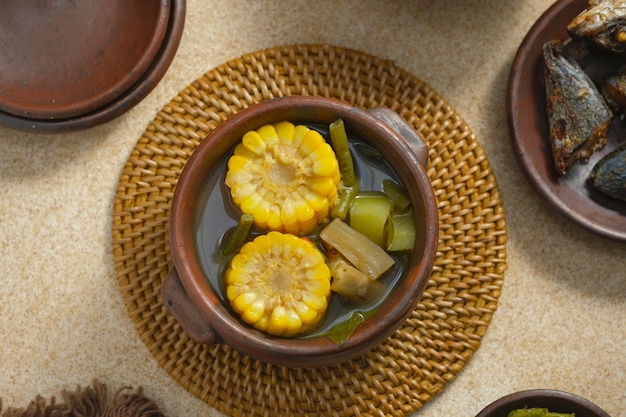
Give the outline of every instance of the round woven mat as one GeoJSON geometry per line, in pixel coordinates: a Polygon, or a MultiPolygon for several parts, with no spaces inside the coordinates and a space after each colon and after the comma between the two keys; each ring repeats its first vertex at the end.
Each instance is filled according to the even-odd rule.
{"type": "Polygon", "coordinates": [[[506,267],[506,223],[499,192],[487,157],[467,125],[443,99],[425,83],[390,62],[353,50],[327,45],[298,45],[273,48],[248,54],[217,67],[190,84],[157,114],[135,146],[121,176],[114,203],[112,230],[112,249],[121,293],[138,333],[161,366],[186,389],[223,413],[235,416],[403,416],[420,408],[457,375],[478,348],[497,306],[506,267]],[[253,360],[223,345],[203,346],[190,340],[161,303],[160,286],[172,267],[168,237],[170,205],[174,189],[185,162],[203,138],[222,120],[255,102],[286,95],[319,95],[337,98],[362,108],[384,105],[396,111],[424,137],[429,146],[428,172],[437,196],[440,219],[440,233],[437,257],[432,275],[421,302],[404,324],[385,342],[366,355],[335,366],[312,369],[294,369],[279,367],[253,360]]]}

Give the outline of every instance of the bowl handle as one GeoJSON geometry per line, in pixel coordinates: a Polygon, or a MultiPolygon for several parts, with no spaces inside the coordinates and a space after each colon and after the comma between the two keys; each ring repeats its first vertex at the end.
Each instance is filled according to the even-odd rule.
{"type": "Polygon", "coordinates": [[[367,109],[366,111],[382,121],[404,138],[417,157],[418,161],[426,168],[428,161],[428,147],[425,141],[404,119],[395,112],[390,109],[383,107],[375,107],[367,109]]]}
{"type": "Polygon", "coordinates": [[[168,275],[163,283],[161,291],[163,301],[165,305],[188,336],[197,343],[212,345],[218,341],[218,337],[206,320],[195,306],[181,283],[179,276],[175,268],[173,268],[168,275]]]}

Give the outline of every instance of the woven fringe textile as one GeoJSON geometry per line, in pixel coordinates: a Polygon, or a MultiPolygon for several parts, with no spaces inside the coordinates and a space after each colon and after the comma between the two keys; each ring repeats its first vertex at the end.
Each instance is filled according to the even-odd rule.
{"type": "Polygon", "coordinates": [[[117,391],[112,399],[108,398],[106,385],[95,380],[93,385],[85,388],[78,388],[72,392],[66,390],[62,392],[62,401],[57,403],[55,396],[48,400],[42,396],[38,396],[30,402],[28,406],[24,408],[9,407],[4,411],[0,399],[0,417],[7,417],[164,417],[158,407],[148,398],[144,396],[141,387],[134,393],[130,387],[125,387],[117,391]]]}

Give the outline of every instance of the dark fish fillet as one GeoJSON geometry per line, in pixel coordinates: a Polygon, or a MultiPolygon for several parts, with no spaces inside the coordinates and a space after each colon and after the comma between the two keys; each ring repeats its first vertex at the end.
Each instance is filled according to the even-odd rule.
{"type": "Polygon", "coordinates": [[[602,92],[609,106],[615,111],[622,111],[626,110],[626,66],[624,66],[616,73],[606,78],[602,83],[602,92]]]}
{"type": "Polygon", "coordinates": [[[593,0],[589,2],[589,7],[572,20],[567,27],[567,31],[571,37],[584,40],[606,50],[621,54],[626,54],[626,0],[593,0]]]}
{"type": "Polygon", "coordinates": [[[590,179],[593,186],[600,191],[616,199],[626,200],[626,145],[624,145],[605,156],[594,166],[590,174],[590,179]]]}
{"type": "Polygon", "coordinates": [[[548,116],[550,141],[556,173],[564,175],[569,167],[577,161],[586,159],[592,154],[606,145],[607,130],[612,118],[611,111],[591,79],[587,76],[578,63],[563,54],[560,41],[554,40],[546,43],[543,48],[544,56],[544,68],[547,100],[546,107],[548,116]]]}

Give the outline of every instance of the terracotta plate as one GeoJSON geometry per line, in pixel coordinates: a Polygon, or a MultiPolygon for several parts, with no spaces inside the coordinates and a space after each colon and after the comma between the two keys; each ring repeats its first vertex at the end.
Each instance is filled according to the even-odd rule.
{"type": "Polygon", "coordinates": [[[170,8],[169,0],[139,0],[135,1],[117,0],[104,1],[100,0],[59,0],[51,1],[29,0],[5,0],[0,18],[0,110],[18,116],[36,119],[65,118],[90,112],[108,103],[123,93],[145,72],[160,48],[167,30],[170,8]]]}
{"type": "MultiPolygon", "coordinates": [[[[185,20],[186,0],[139,0],[134,2],[115,1],[109,2],[102,2],[107,8],[116,6],[120,8],[124,5],[132,10],[130,3],[143,5],[146,15],[152,14],[153,18],[145,18],[153,23],[152,28],[157,31],[161,31],[160,22],[157,30],[155,18],[156,9],[167,16],[164,23],[164,32],[151,59],[146,58],[145,50],[140,53],[136,49],[135,70],[132,76],[133,82],[127,77],[124,82],[125,89],[118,83],[119,90],[114,88],[113,93],[106,100],[102,100],[102,105],[72,116],[37,118],[18,116],[0,108],[0,124],[21,130],[32,132],[64,132],[85,129],[107,122],[119,116],[129,110],[148,95],[165,74],[176,54],[182,35],[185,20]],[[149,13],[146,9],[154,9],[149,13]],[[145,65],[143,72],[140,68],[145,65]]],[[[41,2],[41,4],[64,4],[62,0],[41,2]]],[[[150,39],[150,45],[145,44],[146,48],[153,46],[154,36],[146,36],[144,40],[150,39]]],[[[0,56],[3,52],[4,44],[0,38],[0,56]]],[[[0,86],[3,82],[4,73],[0,71],[0,86]]],[[[135,10],[135,19],[139,18],[139,11],[135,10]]],[[[81,1],[78,7],[84,7],[81,1]]],[[[128,56],[134,55],[128,50],[128,56]]],[[[106,10],[106,14],[114,12],[106,10]]],[[[105,71],[100,69],[101,74],[105,71]]]]}
{"type": "MultiPolygon", "coordinates": [[[[597,161],[607,153],[616,148],[619,141],[626,137],[626,125],[616,117],[610,127],[607,146],[601,151],[592,156],[586,164],[577,164],[564,176],[555,175],[548,135],[548,126],[545,102],[545,86],[543,72],[542,48],[544,43],[552,39],[567,39],[566,26],[577,15],[588,6],[587,0],[559,0],[541,16],[528,33],[519,48],[513,62],[507,92],[507,113],[511,140],[518,160],[527,178],[545,200],[558,211],[577,224],[593,232],[611,239],[626,241],[626,202],[610,198],[591,188],[587,182],[588,174],[597,161]]],[[[585,70],[593,73],[601,70],[600,65],[613,65],[609,62],[590,59],[585,70]]]]}

